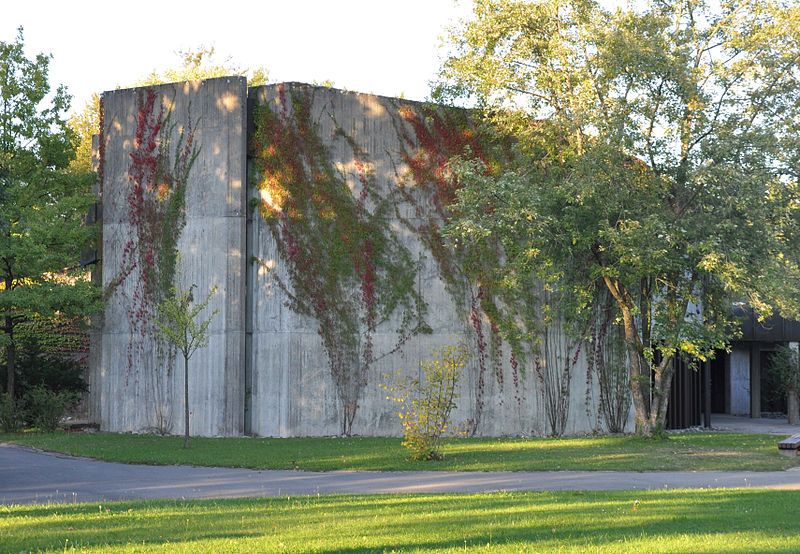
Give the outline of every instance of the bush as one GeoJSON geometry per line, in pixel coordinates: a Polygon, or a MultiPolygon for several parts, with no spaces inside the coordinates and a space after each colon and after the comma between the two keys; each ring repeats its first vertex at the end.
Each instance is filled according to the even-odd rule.
{"type": "Polygon", "coordinates": [[[433,359],[421,363],[425,379],[402,380],[391,386],[383,386],[394,394],[386,398],[400,403],[402,406],[398,414],[404,430],[404,440],[402,444],[410,450],[414,460],[442,460],[442,446],[449,435],[460,434],[457,428],[451,425],[450,414],[455,407],[458,396],[455,391],[460,377],[460,373],[469,357],[469,353],[464,343],[460,342],[455,346],[445,346],[432,351],[433,359]]]}
{"type": "Polygon", "coordinates": [[[16,370],[17,392],[19,397],[23,397],[26,392],[38,386],[42,386],[54,391],[85,392],[88,386],[82,376],[83,369],[78,361],[69,357],[53,352],[49,352],[40,339],[32,336],[19,341],[16,363],[16,370]]]}
{"type": "Polygon", "coordinates": [[[27,392],[24,398],[26,422],[31,426],[37,428],[43,432],[52,432],[56,430],[61,419],[66,411],[79,401],[80,395],[73,391],[54,391],[38,384],[27,392]]]}
{"type": "Polygon", "coordinates": [[[779,345],[772,354],[770,361],[774,372],[778,378],[775,385],[777,390],[775,392],[782,394],[789,392],[797,392],[800,388],[800,363],[798,351],[786,345],[779,345]]]}
{"type": "Polygon", "coordinates": [[[23,418],[21,402],[18,402],[7,393],[2,393],[0,396],[0,428],[4,432],[16,432],[22,429],[23,423],[23,418]]]}
{"type": "Polygon", "coordinates": [[[800,408],[798,400],[798,394],[800,391],[800,354],[797,350],[786,345],[781,345],[776,349],[771,358],[772,368],[778,379],[773,394],[785,394],[787,418],[790,424],[797,424],[800,420],[800,408]]]}

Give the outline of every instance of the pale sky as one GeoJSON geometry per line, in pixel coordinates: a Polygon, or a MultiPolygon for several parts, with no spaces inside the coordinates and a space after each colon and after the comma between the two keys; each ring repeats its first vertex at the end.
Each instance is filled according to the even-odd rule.
{"type": "Polygon", "coordinates": [[[40,53],[51,54],[50,85],[65,84],[73,98],[72,110],[80,110],[92,94],[127,85],[151,72],[180,66],[177,51],[214,45],[217,63],[227,59],[244,68],[262,66],[269,70],[270,82],[289,81],[306,82],[332,80],[337,88],[421,100],[429,96],[428,82],[435,76],[441,62],[440,39],[447,27],[470,14],[472,0],[215,0],[134,0],[126,2],[115,0],[3,0],[0,12],[0,42],[15,42],[18,26],[23,26],[27,57],[40,53]]]}

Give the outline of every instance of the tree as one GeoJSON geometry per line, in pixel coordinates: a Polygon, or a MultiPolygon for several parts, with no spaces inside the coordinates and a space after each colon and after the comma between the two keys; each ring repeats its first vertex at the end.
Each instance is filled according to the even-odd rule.
{"type": "Polygon", "coordinates": [[[548,301],[569,322],[585,321],[602,288],[608,290],[623,330],[638,433],[654,435],[663,427],[676,357],[704,360],[728,345],[735,332],[729,303],[744,300],[765,316],[777,309],[790,316],[797,313],[798,142],[800,6],[792,2],[706,2],[702,0],[654,0],[626,10],[608,11],[592,0],[518,2],[513,0],[476,0],[474,19],[451,31],[452,53],[443,66],[439,98],[475,101],[501,129],[517,137],[522,163],[498,178],[489,178],[478,164],[461,164],[462,190],[458,198],[459,218],[450,231],[479,240],[501,237],[503,286],[519,290],[538,277],[552,290],[548,301]]]}
{"type": "Polygon", "coordinates": [[[798,393],[800,389],[800,355],[797,342],[778,346],[771,356],[771,363],[773,371],[777,373],[779,380],[777,384],[777,393],[786,395],[787,411],[787,418],[790,425],[800,424],[800,406],[798,402],[798,393]]]}
{"type": "Polygon", "coordinates": [[[92,139],[93,135],[98,135],[100,131],[100,114],[101,100],[99,94],[93,93],[83,110],[75,114],[70,118],[68,123],[70,128],[77,138],[77,144],[75,157],[70,164],[71,171],[78,173],[86,173],[92,171],[92,139]]]}
{"type": "Polygon", "coordinates": [[[223,63],[219,63],[214,59],[215,47],[206,47],[201,45],[197,50],[189,50],[175,52],[182,62],[179,68],[166,70],[162,73],[153,72],[149,75],[134,82],[133,86],[139,87],[150,86],[167,83],[224,77],[234,75],[247,77],[250,86],[259,86],[267,83],[269,71],[261,66],[254,69],[244,68],[232,63],[230,59],[226,59],[223,63]]]}
{"type": "Polygon", "coordinates": [[[99,291],[87,278],[79,263],[81,249],[86,247],[95,234],[94,228],[83,225],[83,218],[94,199],[90,192],[92,175],[65,172],[74,154],[74,137],[63,118],[70,99],[62,86],[51,93],[48,77],[49,56],[39,54],[33,59],[25,58],[22,31],[20,27],[15,43],[0,42],[0,345],[4,348],[7,377],[6,391],[14,398],[18,327],[34,318],[53,318],[59,315],[79,316],[94,312],[98,307],[99,291]]]}
{"type": "Polygon", "coordinates": [[[214,310],[206,319],[198,320],[200,314],[206,310],[211,298],[217,290],[213,288],[203,301],[199,303],[194,302],[193,291],[196,285],[192,285],[187,292],[179,287],[172,287],[169,293],[158,306],[159,319],[155,321],[158,334],[166,341],[171,344],[184,356],[184,426],[185,448],[189,448],[189,378],[188,365],[190,357],[198,349],[208,346],[209,342],[208,328],[218,309],[214,310]]]}

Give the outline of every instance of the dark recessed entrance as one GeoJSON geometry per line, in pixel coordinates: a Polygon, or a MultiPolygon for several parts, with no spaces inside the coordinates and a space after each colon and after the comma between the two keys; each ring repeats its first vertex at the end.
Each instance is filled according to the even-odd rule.
{"type": "Polygon", "coordinates": [[[760,361],[761,373],[760,378],[761,388],[761,407],[762,417],[771,414],[785,414],[787,409],[786,402],[786,395],[781,386],[779,376],[773,367],[771,361],[773,350],[761,350],[760,355],[760,361]]]}

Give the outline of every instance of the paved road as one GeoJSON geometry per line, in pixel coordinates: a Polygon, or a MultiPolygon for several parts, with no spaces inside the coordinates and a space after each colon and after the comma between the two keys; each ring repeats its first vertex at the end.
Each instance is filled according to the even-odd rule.
{"type": "Polygon", "coordinates": [[[633,489],[754,487],[778,489],[800,489],[800,468],[779,472],[598,472],[576,471],[536,472],[372,472],[340,471],[329,472],[275,471],[179,466],[152,466],[121,464],[40,451],[32,448],[0,443],[0,504],[36,504],[131,499],[182,498],[212,498],[348,493],[360,494],[381,493],[420,493],[566,490],[624,490],[633,489]]]}

